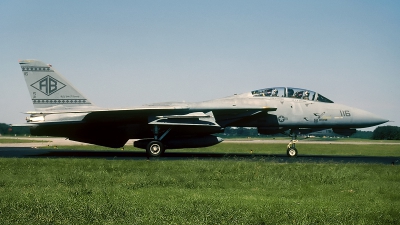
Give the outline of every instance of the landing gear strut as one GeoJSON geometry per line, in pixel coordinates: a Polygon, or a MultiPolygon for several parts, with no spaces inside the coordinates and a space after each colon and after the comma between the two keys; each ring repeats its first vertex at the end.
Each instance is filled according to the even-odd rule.
{"type": "Polygon", "coordinates": [[[171,130],[171,128],[170,128],[167,130],[159,137],[159,127],[156,125],[154,125],[154,131],[153,129],[154,135],[154,140],[150,141],[147,145],[146,149],[146,153],[148,157],[157,157],[161,156],[164,152],[165,151],[165,147],[161,141],[171,130]]]}
{"type": "Polygon", "coordinates": [[[290,133],[291,137],[292,138],[287,147],[287,155],[290,157],[296,157],[298,154],[298,152],[295,146],[295,144],[298,142],[297,137],[297,131],[293,129],[292,129],[290,133]]]}

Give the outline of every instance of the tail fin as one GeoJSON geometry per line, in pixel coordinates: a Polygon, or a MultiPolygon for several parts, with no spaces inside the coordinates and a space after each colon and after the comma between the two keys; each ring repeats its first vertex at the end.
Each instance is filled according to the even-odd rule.
{"type": "Polygon", "coordinates": [[[84,108],[94,106],[90,101],[75,88],[59,73],[53,69],[51,65],[42,62],[37,60],[20,60],[19,63],[21,66],[28,89],[34,106],[36,110],[40,109],[43,110],[59,109],[84,108]]]}

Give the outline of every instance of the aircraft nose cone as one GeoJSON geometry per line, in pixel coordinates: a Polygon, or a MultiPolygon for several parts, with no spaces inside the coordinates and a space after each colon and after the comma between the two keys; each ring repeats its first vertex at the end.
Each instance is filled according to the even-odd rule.
{"type": "Polygon", "coordinates": [[[389,120],[382,118],[372,113],[362,110],[357,110],[357,114],[355,118],[353,118],[353,122],[355,122],[361,126],[367,127],[379,125],[385,123],[389,121],[389,120]]]}

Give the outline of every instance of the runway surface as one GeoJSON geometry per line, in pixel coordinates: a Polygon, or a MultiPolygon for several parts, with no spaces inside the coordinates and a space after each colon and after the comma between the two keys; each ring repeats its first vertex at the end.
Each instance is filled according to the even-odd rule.
{"type": "MultiPolygon", "coordinates": [[[[116,150],[104,151],[96,151],[45,149],[40,149],[41,146],[57,146],[80,145],[87,145],[87,144],[68,140],[64,138],[30,138],[34,140],[48,141],[46,142],[18,143],[0,143],[0,158],[59,158],[101,158],[109,160],[116,160],[120,159],[127,160],[149,160],[144,152],[137,152],[116,150]]],[[[204,159],[206,160],[213,159],[219,160],[224,159],[240,159],[253,160],[257,161],[262,160],[273,162],[288,163],[298,162],[343,163],[367,163],[400,165],[400,157],[352,156],[338,156],[316,155],[300,155],[294,158],[287,157],[286,154],[277,154],[273,155],[263,154],[211,153],[202,153],[200,149],[197,153],[190,152],[170,152],[166,151],[163,157],[159,158],[150,158],[150,160],[173,160],[204,159]]],[[[343,142],[317,141],[304,140],[300,143],[321,144],[382,144],[384,143],[376,142],[343,142]]],[[[287,143],[286,140],[228,140],[223,142],[240,143],[287,143]]],[[[399,144],[400,142],[385,142],[384,144],[399,144]]],[[[126,145],[132,145],[134,140],[129,140],[126,145]]],[[[23,139],[30,139],[28,138],[20,138],[23,139]]]]}
{"type": "MultiPolygon", "coordinates": [[[[79,142],[73,141],[63,138],[49,138],[45,137],[35,138],[21,137],[17,138],[13,137],[0,137],[0,139],[16,139],[27,140],[44,141],[42,142],[20,143],[0,143],[0,147],[30,147],[53,146],[58,146],[79,145],[88,145],[90,144],[79,142]]],[[[337,141],[328,139],[321,141],[322,140],[304,139],[299,141],[299,143],[308,144],[345,144],[368,145],[382,144],[389,145],[400,145],[400,142],[376,141],[373,142],[369,141],[337,141]]],[[[259,143],[261,144],[266,143],[273,144],[271,143],[287,144],[289,141],[289,139],[285,140],[263,140],[251,139],[235,140],[227,139],[222,142],[227,143],[259,143]]],[[[131,139],[125,144],[132,146],[135,139],[131,139]]]]}
{"type": "Polygon", "coordinates": [[[27,147],[0,147],[0,158],[82,158],[86,158],[114,160],[186,160],[190,159],[205,160],[230,160],[246,160],[272,162],[283,163],[355,163],[383,164],[390,165],[400,165],[400,157],[387,157],[365,156],[337,156],[315,155],[308,155],[291,158],[283,154],[272,155],[264,154],[238,154],[230,153],[226,154],[220,153],[203,153],[199,152],[195,153],[181,152],[165,152],[164,156],[159,158],[147,158],[145,152],[137,152],[116,150],[114,151],[93,151],[71,150],[57,150],[39,149],[27,147]]]}

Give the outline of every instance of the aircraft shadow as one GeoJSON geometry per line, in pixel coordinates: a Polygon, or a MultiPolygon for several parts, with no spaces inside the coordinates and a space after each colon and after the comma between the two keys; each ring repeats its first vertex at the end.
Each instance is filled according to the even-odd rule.
{"type": "Polygon", "coordinates": [[[72,150],[67,150],[37,149],[21,147],[4,147],[0,149],[0,158],[101,158],[111,160],[150,160],[154,161],[161,160],[186,160],[191,159],[208,160],[212,159],[219,160],[240,160],[263,161],[283,163],[348,163],[360,163],[383,164],[389,164],[396,165],[400,164],[400,157],[361,156],[339,156],[317,155],[301,155],[293,158],[289,157],[284,154],[272,154],[228,153],[188,152],[165,152],[164,157],[154,158],[148,158],[144,152],[118,151],[94,151],[72,150]]]}

